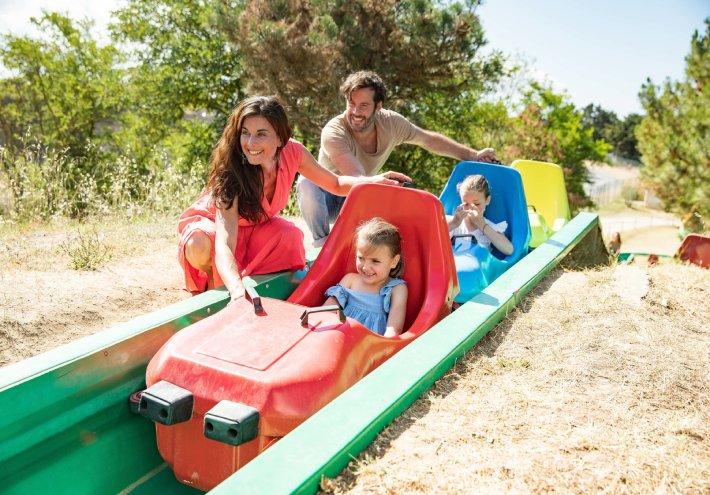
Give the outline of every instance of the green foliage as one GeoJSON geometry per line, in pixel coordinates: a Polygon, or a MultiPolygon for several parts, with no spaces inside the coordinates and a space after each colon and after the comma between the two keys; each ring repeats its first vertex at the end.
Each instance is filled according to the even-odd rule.
{"type": "MultiPolygon", "coordinates": [[[[481,101],[478,93],[463,93],[449,97],[441,94],[432,92],[424,95],[417,103],[417,110],[408,116],[415,124],[423,128],[436,130],[462,143],[478,148],[490,146],[500,149],[505,143],[505,137],[509,123],[508,111],[502,102],[489,102],[481,101]]],[[[452,159],[435,155],[417,146],[399,146],[388,160],[387,168],[400,171],[412,177],[417,187],[427,190],[437,195],[441,192],[456,162],[452,159]]]]}
{"type": "MultiPolygon", "coordinates": [[[[128,0],[116,14],[111,28],[116,47],[100,47],[89,35],[88,26],[57,14],[46,14],[36,22],[45,35],[41,40],[5,36],[1,49],[2,61],[12,75],[0,81],[0,97],[4,105],[0,120],[0,184],[3,193],[3,215],[15,219],[49,218],[54,215],[78,217],[118,210],[132,216],[149,210],[179,211],[199,193],[206,179],[208,158],[234,105],[248,93],[277,94],[286,102],[296,135],[315,155],[322,126],[345,107],[337,92],[343,78],[353,70],[374,69],[384,78],[390,91],[386,106],[402,113],[420,127],[435,130],[475,148],[494,146],[506,162],[519,157],[546,160],[564,165],[573,205],[587,203],[581,185],[586,179],[585,159],[601,159],[608,148],[581,125],[581,116],[564,97],[535,84],[526,93],[520,110],[512,109],[508,101],[491,98],[496,85],[508,78],[498,53],[482,57],[483,31],[475,12],[480,1],[468,0],[464,3],[419,0],[128,0]]],[[[388,168],[411,174],[418,186],[438,194],[455,162],[412,146],[400,146],[390,158],[388,168]]],[[[293,199],[286,211],[297,213],[293,199]]]]}
{"type": "Polygon", "coordinates": [[[60,244],[60,249],[70,258],[70,267],[75,270],[81,270],[94,271],[112,259],[112,248],[99,235],[96,230],[82,231],[79,229],[75,235],[60,244]]]}
{"type": "Polygon", "coordinates": [[[68,18],[56,13],[44,13],[40,19],[31,20],[46,36],[41,39],[8,35],[2,37],[0,56],[3,65],[16,75],[0,80],[0,96],[3,101],[3,110],[0,114],[0,140],[12,153],[17,152],[22,145],[21,138],[30,129],[33,137],[47,146],[64,150],[68,156],[83,156],[90,142],[96,143],[97,156],[105,154],[105,147],[112,145],[112,128],[119,124],[123,106],[121,73],[114,67],[122,60],[119,53],[113,46],[99,47],[89,34],[90,23],[74,23],[68,18]]]}
{"type": "Polygon", "coordinates": [[[419,101],[431,93],[450,98],[468,91],[479,93],[493,82],[501,74],[501,63],[497,54],[484,59],[479,52],[484,43],[482,27],[474,11],[479,2],[442,4],[433,0],[298,0],[291,2],[280,0],[252,0],[239,16],[234,15],[230,23],[239,26],[232,39],[242,55],[245,74],[250,74],[249,89],[254,93],[278,94],[289,105],[289,115],[308,143],[319,143],[320,128],[331,118],[344,110],[344,102],[338,98],[338,88],[346,75],[356,70],[369,69],[378,72],[388,84],[389,100],[387,106],[409,116],[419,113],[419,101]]]}
{"type": "Polygon", "coordinates": [[[556,94],[551,89],[533,82],[522,100],[523,110],[511,122],[510,131],[506,139],[508,143],[501,154],[505,161],[513,161],[516,157],[551,162],[563,166],[570,205],[573,209],[591,205],[591,201],[587,196],[583,188],[584,183],[588,181],[588,172],[585,165],[586,160],[603,161],[610,147],[602,140],[594,140],[592,129],[583,127],[581,115],[565,95],[556,94]]]}
{"type": "Polygon", "coordinates": [[[635,135],[636,126],[641,122],[641,116],[634,113],[630,114],[624,119],[619,119],[617,115],[611,111],[604,110],[601,106],[590,104],[585,107],[582,111],[582,123],[585,128],[591,128],[593,132],[593,140],[603,140],[611,145],[614,152],[620,156],[627,159],[636,160],[640,160],[640,155],[637,148],[637,141],[635,135]]]}
{"type": "Polygon", "coordinates": [[[690,54],[686,58],[686,80],[674,82],[668,80],[662,85],[656,86],[650,80],[641,88],[640,97],[646,113],[637,130],[637,135],[644,165],[641,173],[663,201],[667,209],[682,215],[687,229],[702,230],[710,212],[710,163],[708,152],[710,148],[710,95],[707,90],[710,80],[710,18],[708,18],[704,35],[696,31],[692,37],[690,54]]]}
{"type": "MultiPolygon", "coordinates": [[[[41,219],[45,220],[55,216],[82,218],[88,215],[104,215],[111,211],[121,212],[128,218],[152,212],[179,212],[202,190],[206,179],[206,165],[198,162],[189,168],[173,163],[165,156],[154,151],[140,164],[133,158],[120,155],[113,160],[95,162],[92,167],[86,166],[80,158],[70,156],[63,151],[56,152],[39,144],[23,146],[20,153],[12,153],[6,148],[0,147],[0,184],[6,184],[10,197],[0,214],[14,221],[41,219]]],[[[88,150],[85,154],[92,156],[92,151],[88,150]]]]}
{"type": "Polygon", "coordinates": [[[121,133],[138,159],[154,145],[161,144],[173,157],[184,158],[184,163],[189,164],[196,160],[208,161],[212,148],[219,137],[229,114],[238,101],[244,97],[240,55],[228,39],[229,26],[226,20],[240,11],[240,7],[218,0],[196,2],[181,0],[132,0],[116,13],[116,21],[111,27],[114,39],[127,44],[130,58],[137,63],[129,69],[127,90],[131,104],[131,118],[121,133]]]}

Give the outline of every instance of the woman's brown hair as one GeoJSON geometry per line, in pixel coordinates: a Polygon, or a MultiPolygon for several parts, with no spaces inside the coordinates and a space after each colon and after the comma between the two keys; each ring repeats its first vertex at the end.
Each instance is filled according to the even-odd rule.
{"type": "Polygon", "coordinates": [[[262,206],[262,199],[264,185],[262,167],[250,165],[242,150],[240,140],[244,119],[253,116],[261,116],[267,119],[274,129],[282,144],[277,151],[277,161],[281,150],[288,142],[292,134],[284,107],[275,96],[254,96],[242,100],[233,111],[219,141],[212,152],[210,173],[207,186],[215,203],[225,208],[231,208],[236,198],[239,217],[255,223],[263,220],[266,215],[262,206]]]}

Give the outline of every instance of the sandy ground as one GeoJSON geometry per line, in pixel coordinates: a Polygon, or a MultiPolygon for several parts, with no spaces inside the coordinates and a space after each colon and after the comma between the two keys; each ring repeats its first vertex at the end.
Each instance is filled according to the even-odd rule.
{"type": "Polygon", "coordinates": [[[613,232],[620,232],[622,241],[621,252],[650,253],[668,255],[674,255],[681,243],[678,233],[681,223],[679,219],[671,214],[654,209],[648,208],[637,202],[628,205],[622,200],[618,200],[602,207],[599,211],[600,221],[604,237],[608,240],[613,232]]]}
{"type": "Polygon", "coordinates": [[[103,245],[109,248],[112,260],[94,272],[70,269],[70,258],[60,246],[78,236],[78,230],[70,226],[54,226],[39,231],[3,232],[0,244],[0,262],[5,268],[0,276],[0,365],[14,362],[165,306],[189,296],[181,288],[181,273],[177,266],[174,227],[162,220],[119,227],[112,225],[94,225],[95,231],[81,226],[81,232],[95,232],[103,245]]]}
{"type": "MultiPolygon", "coordinates": [[[[160,308],[190,296],[183,289],[183,274],[177,262],[176,218],[158,218],[148,221],[123,224],[117,221],[78,226],[65,224],[15,230],[5,227],[0,232],[0,266],[5,267],[0,274],[0,366],[15,362],[160,308]],[[61,245],[76,245],[80,234],[86,237],[96,236],[112,257],[96,271],[75,270],[70,268],[71,259],[61,245]]],[[[308,233],[303,240],[309,248],[312,240],[308,233]]],[[[296,223],[306,232],[305,224],[299,219],[296,223]]]]}
{"type": "Polygon", "coordinates": [[[710,343],[708,298],[710,271],[693,266],[661,265],[652,268],[621,265],[596,271],[552,273],[515,310],[446,375],[377,437],[374,443],[335,480],[324,479],[321,485],[325,493],[382,494],[446,493],[710,493],[710,343]]]}

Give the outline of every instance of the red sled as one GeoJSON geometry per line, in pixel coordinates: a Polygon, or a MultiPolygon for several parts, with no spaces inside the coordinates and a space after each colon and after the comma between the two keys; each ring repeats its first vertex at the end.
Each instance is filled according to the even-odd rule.
{"type": "Polygon", "coordinates": [[[436,197],[424,191],[384,185],[362,185],[353,188],[329,237],[316,260],[295,292],[285,301],[261,297],[262,312],[244,298],[230,304],[220,312],[181,331],[168,341],[153,358],[148,366],[146,380],[148,387],[141,396],[140,413],[155,420],[159,452],[181,482],[204,491],[210,490],[450,313],[452,302],[459,289],[442,205],[436,197]],[[355,272],[354,231],[360,223],[377,215],[400,228],[408,296],[404,334],[394,338],[384,338],[357,323],[346,322],[336,307],[304,312],[323,303],[325,289],[338,283],[345,273],[355,272]]]}
{"type": "Polygon", "coordinates": [[[682,260],[695,264],[704,268],[710,268],[710,237],[698,234],[690,234],[686,236],[678,250],[677,256],[682,260]]]}

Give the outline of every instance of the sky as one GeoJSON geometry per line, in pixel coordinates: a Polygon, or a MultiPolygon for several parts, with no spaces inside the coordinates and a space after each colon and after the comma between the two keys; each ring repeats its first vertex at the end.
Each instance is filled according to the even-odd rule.
{"type": "Polygon", "coordinates": [[[685,65],[684,57],[689,53],[691,36],[696,29],[704,33],[704,18],[710,15],[710,0],[489,0],[476,10],[481,19],[486,37],[491,47],[527,60],[536,75],[546,76],[556,89],[565,89],[578,107],[594,103],[621,116],[642,111],[637,95],[641,86],[649,76],[657,84],[669,77],[676,80],[683,78],[685,65]]]}
{"type": "MultiPolygon", "coordinates": [[[[477,9],[490,47],[506,53],[514,59],[527,61],[530,71],[538,77],[547,79],[558,90],[565,90],[578,108],[594,102],[622,117],[629,113],[642,111],[637,94],[648,76],[657,84],[669,77],[676,80],[682,78],[691,37],[695,30],[704,31],[704,18],[710,16],[710,0],[489,0],[477,9]]],[[[110,21],[110,12],[125,4],[125,0],[0,0],[0,34],[10,33],[20,35],[36,33],[29,22],[30,16],[39,16],[42,8],[63,11],[76,18],[89,17],[96,22],[95,32],[101,40],[106,40],[106,27],[110,21]]]]}

